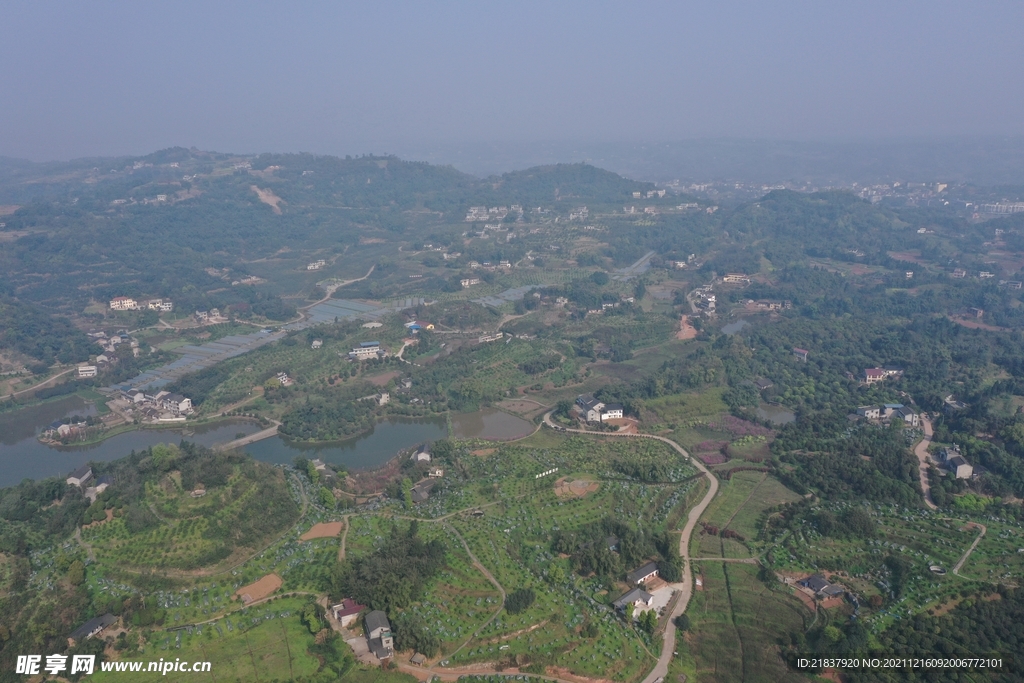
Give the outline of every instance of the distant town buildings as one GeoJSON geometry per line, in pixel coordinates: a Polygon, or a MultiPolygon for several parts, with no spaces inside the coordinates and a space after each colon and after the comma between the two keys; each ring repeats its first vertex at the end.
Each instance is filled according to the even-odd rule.
{"type": "Polygon", "coordinates": [[[308,263],[306,267],[307,271],[313,271],[321,269],[326,266],[326,260],[322,259],[308,263]]]}

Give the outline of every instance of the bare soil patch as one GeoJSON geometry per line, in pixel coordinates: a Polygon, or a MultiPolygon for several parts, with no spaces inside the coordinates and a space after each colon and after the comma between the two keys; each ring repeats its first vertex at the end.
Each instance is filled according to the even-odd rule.
{"type": "Polygon", "coordinates": [[[697,330],[689,323],[687,315],[682,315],[680,322],[680,329],[676,334],[676,339],[681,340],[685,340],[694,339],[697,335],[697,330]]]}
{"type": "Polygon", "coordinates": [[[922,264],[925,262],[921,259],[921,255],[919,251],[905,251],[901,252],[891,251],[887,253],[891,258],[901,261],[922,264]]]}
{"type": "Polygon", "coordinates": [[[626,433],[633,434],[638,433],[638,421],[633,418],[613,418],[605,421],[604,423],[617,427],[618,433],[626,433]]]}
{"type": "Polygon", "coordinates": [[[300,536],[300,541],[305,541],[320,538],[336,537],[342,532],[343,524],[340,520],[335,522],[326,522],[318,523],[313,526],[306,532],[300,536]]]}
{"type": "Polygon", "coordinates": [[[255,185],[251,185],[251,190],[256,193],[260,201],[272,207],[274,213],[281,214],[282,212],[279,205],[283,200],[279,197],[270,189],[261,189],[255,185]]]}
{"type": "Polygon", "coordinates": [[[14,214],[21,207],[18,205],[0,205],[0,216],[5,216],[14,214]]]}
{"type": "Polygon", "coordinates": [[[596,492],[600,486],[599,482],[579,479],[568,482],[566,477],[562,477],[555,482],[554,489],[556,496],[561,497],[574,497],[581,498],[592,492],[596,492]]]}
{"type": "Polygon", "coordinates": [[[495,448],[485,448],[471,451],[471,454],[475,456],[484,457],[493,454],[498,450],[495,448]]]}
{"type": "Polygon", "coordinates": [[[996,332],[1005,331],[1006,328],[990,325],[964,318],[951,316],[951,320],[965,327],[972,329],[979,329],[996,332]]]}
{"type": "Polygon", "coordinates": [[[502,401],[496,405],[498,408],[505,411],[519,415],[527,419],[531,419],[536,416],[546,411],[548,408],[530,400],[519,400],[514,399],[502,401]]]}
{"type": "Polygon", "coordinates": [[[385,373],[365,378],[376,387],[385,386],[391,380],[397,377],[401,374],[399,371],[393,371],[385,373]]]}
{"type": "Polygon", "coordinates": [[[265,576],[253,583],[238,589],[236,593],[245,604],[265,598],[273,593],[281,587],[283,583],[281,578],[276,574],[271,573],[265,576]]]}

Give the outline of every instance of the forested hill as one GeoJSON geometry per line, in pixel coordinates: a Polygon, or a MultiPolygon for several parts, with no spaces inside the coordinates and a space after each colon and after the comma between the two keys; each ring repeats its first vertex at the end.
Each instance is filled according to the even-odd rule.
{"type": "Polygon", "coordinates": [[[581,163],[549,165],[512,172],[487,179],[491,184],[491,192],[483,195],[496,201],[506,201],[527,206],[539,203],[549,203],[553,201],[570,200],[582,204],[589,202],[602,204],[629,200],[635,191],[647,192],[654,189],[654,184],[631,181],[611,172],[586,164],[581,163]]]}

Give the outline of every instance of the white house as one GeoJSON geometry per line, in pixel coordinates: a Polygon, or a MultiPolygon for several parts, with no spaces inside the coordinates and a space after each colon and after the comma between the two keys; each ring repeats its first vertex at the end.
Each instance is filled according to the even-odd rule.
{"type": "Polygon", "coordinates": [[[659,573],[656,562],[650,562],[633,571],[627,573],[627,583],[634,585],[639,585],[650,579],[657,577],[659,573]]]}
{"type": "Polygon", "coordinates": [[[605,405],[601,411],[600,418],[601,422],[611,419],[621,419],[624,414],[624,410],[621,404],[614,403],[605,405]]]}
{"type": "Polygon", "coordinates": [[[77,374],[79,378],[84,378],[95,377],[98,372],[97,366],[93,365],[80,365],[77,370],[77,374]]]}
{"type": "Polygon", "coordinates": [[[881,412],[879,406],[859,406],[856,411],[858,415],[868,419],[879,419],[881,412]]]}
{"type": "Polygon", "coordinates": [[[427,445],[423,444],[416,450],[413,456],[413,460],[418,463],[421,462],[431,462],[431,455],[427,445]]]}
{"type": "Polygon", "coordinates": [[[93,473],[89,465],[84,465],[73,471],[67,478],[66,481],[67,485],[83,486],[93,477],[93,473]]]}
{"type": "Polygon", "coordinates": [[[139,307],[137,301],[130,297],[121,296],[110,300],[109,305],[112,310],[120,311],[133,310],[137,310],[139,307]]]}

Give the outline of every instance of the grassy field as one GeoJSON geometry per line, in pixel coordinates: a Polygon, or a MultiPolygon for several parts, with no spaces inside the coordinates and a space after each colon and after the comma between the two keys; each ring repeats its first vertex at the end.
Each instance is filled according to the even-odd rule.
{"type": "Polygon", "coordinates": [[[765,510],[778,504],[798,500],[799,496],[766,473],[753,471],[736,472],[730,479],[720,481],[720,491],[700,520],[723,531],[729,529],[739,534],[743,539],[724,538],[697,531],[691,542],[691,554],[696,557],[750,557],[757,549],[754,542],[758,535],[761,516],[765,510]]]}
{"type": "MultiPolygon", "coordinates": [[[[313,643],[313,635],[299,620],[298,613],[304,603],[297,599],[283,599],[240,612],[220,621],[185,630],[152,633],[144,653],[128,660],[148,662],[160,659],[193,661],[208,661],[212,663],[210,674],[196,675],[197,679],[220,681],[288,680],[313,674],[320,668],[320,661],[307,650],[313,643]]],[[[169,680],[165,676],[155,673],[130,674],[133,681],[169,680]]],[[[123,680],[126,674],[97,672],[93,678],[98,681],[123,680]]]]}
{"type": "Polygon", "coordinates": [[[692,626],[685,638],[685,649],[681,649],[679,669],[695,673],[697,682],[725,683],[735,681],[751,682],[802,681],[809,679],[788,669],[778,654],[778,640],[787,638],[789,631],[802,631],[812,618],[810,611],[784,588],[771,589],[757,578],[757,566],[706,561],[698,566],[704,589],[696,592],[688,610],[692,626]]]}

